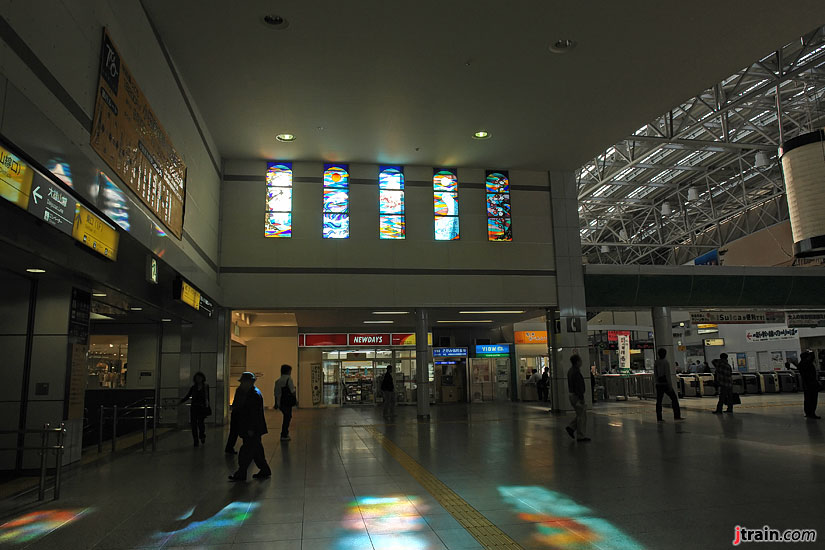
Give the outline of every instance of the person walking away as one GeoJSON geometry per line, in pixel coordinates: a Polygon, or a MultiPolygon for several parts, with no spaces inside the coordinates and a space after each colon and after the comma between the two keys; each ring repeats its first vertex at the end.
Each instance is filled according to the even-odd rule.
{"type": "Polygon", "coordinates": [[[541,376],[541,379],[537,385],[539,397],[539,401],[543,402],[547,402],[549,399],[549,368],[545,367],[541,376]]]}
{"type": "Polygon", "coordinates": [[[193,377],[193,384],[186,395],[179,401],[179,405],[191,398],[192,400],[190,408],[190,425],[194,443],[194,447],[198,447],[200,441],[200,444],[205,444],[206,437],[205,430],[205,418],[211,414],[211,408],[209,404],[209,387],[206,381],[205,375],[201,372],[197,372],[193,377]]]}
{"type": "Polygon", "coordinates": [[[261,392],[255,385],[256,376],[251,372],[243,372],[240,378],[241,401],[235,400],[235,409],[233,413],[237,418],[237,429],[242,441],[238,459],[238,470],[228,477],[231,482],[246,481],[248,467],[254,461],[259,470],[252,478],[263,479],[271,477],[271,470],[266,460],[261,438],[268,432],[264,415],[264,401],[261,392]]]}
{"type": "Polygon", "coordinates": [[[657,422],[664,422],[662,414],[662,402],[665,394],[670,398],[675,422],[685,420],[681,415],[679,402],[676,393],[672,388],[670,376],[670,364],[666,358],[667,350],[661,347],[658,351],[658,358],[654,363],[654,378],[656,390],[656,408],[657,422]]]}
{"type": "Polygon", "coordinates": [[[386,419],[392,419],[395,415],[395,409],[396,397],[393,377],[392,376],[392,366],[388,365],[385,373],[382,379],[380,387],[382,393],[383,405],[383,417],[386,419]]]}
{"type": "Polygon", "coordinates": [[[289,435],[289,428],[292,417],[292,409],[297,403],[296,392],[294,384],[291,378],[292,367],[287,364],[281,365],[281,377],[276,381],[274,391],[275,407],[282,412],[283,416],[282,427],[280,437],[280,441],[288,441],[291,439],[289,435]]]}
{"type": "Polygon", "coordinates": [[[541,400],[539,389],[539,384],[541,380],[541,376],[538,373],[538,369],[532,369],[532,375],[528,378],[527,383],[532,386],[536,389],[536,394],[537,400],[541,400]]]}
{"type": "Polygon", "coordinates": [[[801,354],[798,369],[802,382],[804,397],[804,413],[806,418],[811,419],[820,419],[821,417],[816,415],[816,410],[820,386],[814,362],[813,352],[807,351],[801,354]]]}
{"type": "Polygon", "coordinates": [[[237,418],[235,414],[235,410],[244,397],[244,392],[238,387],[236,389],[231,407],[230,420],[230,429],[225,448],[225,453],[230,454],[237,454],[234,448],[238,440],[237,418]]]}
{"type": "Polygon", "coordinates": [[[732,369],[727,360],[728,357],[726,353],[722,353],[719,359],[716,363],[716,378],[719,394],[719,399],[714,414],[722,414],[723,405],[727,405],[726,413],[733,413],[732,371],[732,369]]]}
{"type": "Polygon", "coordinates": [[[571,365],[567,373],[569,397],[571,404],[575,410],[576,416],[566,428],[567,433],[570,437],[582,442],[590,441],[590,438],[586,436],[586,412],[584,396],[585,392],[585,384],[583,376],[580,369],[582,362],[579,355],[574,355],[570,357],[571,365]]]}

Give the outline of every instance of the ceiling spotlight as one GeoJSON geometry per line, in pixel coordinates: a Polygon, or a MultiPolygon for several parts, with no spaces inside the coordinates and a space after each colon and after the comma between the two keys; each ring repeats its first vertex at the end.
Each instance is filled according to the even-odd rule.
{"type": "Polygon", "coordinates": [[[770,159],[765,151],[758,151],[755,156],[754,167],[761,170],[766,169],[770,167],[770,159]]]}
{"type": "Polygon", "coordinates": [[[610,246],[608,245],[601,245],[600,250],[601,253],[609,253],[610,251],[610,246]]]}
{"type": "Polygon", "coordinates": [[[276,140],[282,142],[291,142],[295,140],[296,138],[294,134],[288,133],[284,133],[276,135],[276,140]]]}
{"type": "Polygon", "coordinates": [[[666,201],[662,203],[661,212],[662,216],[668,216],[672,214],[672,211],[669,202],[666,201]]]}
{"type": "Polygon", "coordinates": [[[699,199],[699,194],[697,188],[691,186],[688,190],[688,201],[695,201],[699,199]]]}
{"type": "Polygon", "coordinates": [[[488,139],[492,136],[491,135],[488,131],[483,130],[479,130],[474,133],[473,136],[474,139],[480,139],[478,140],[488,139]]]}
{"type": "Polygon", "coordinates": [[[47,272],[43,269],[37,268],[27,268],[26,271],[30,273],[34,273],[38,274],[47,272]]]}
{"type": "Polygon", "coordinates": [[[289,26],[289,22],[284,17],[277,15],[270,14],[262,17],[261,20],[263,24],[269,28],[274,29],[281,30],[286,28],[289,26]]]}
{"type": "Polygon", "coordinates": [[[619,232],[619,239],[622,241],[627,241],[628,239],[628,235],[626,230],[624,229],[620,229],[619,232]]]}
{"type": "Polygon", "coordinates": [[[577,44],[575,41],[568,39],[561,39],[556,41],[551,45],[549,46],[549,50],[553,53],[561,54],[566,53],[573,49],[577,44]]]}

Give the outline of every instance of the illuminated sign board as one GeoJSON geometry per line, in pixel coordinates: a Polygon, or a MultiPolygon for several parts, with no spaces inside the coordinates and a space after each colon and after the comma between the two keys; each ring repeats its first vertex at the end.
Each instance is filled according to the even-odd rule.
{"type": "Polygon", "coordinates": [[[27,209],[30,195],[33,176],[33,170],[25,163],[17,157],[5,149],[0,146],[0,196],[22,208],[27,209]]]}
{"type": "Polygon", "coordinates": [[[116,260],[119,237],[117,230],[106,222],[101,218],[82,205],[78,204],[72,232],[73,238],[88,247],[111,260],[116,260]]]}
{"type": "Polygon", "coordinates": [[[76,216],[77,202],[73,196],[50,181],[36,173],[33,183],[28,205],[28,211],[40,220],[45,222],[68,235],[72,235],[76,216]]]}
{"type": "Polygon", "coordinates": [[[348,344],[352,346],[361,345],[390,345],[391,339],[391,334],[348,334],[348,344]]]}
{"type": "Polygon", "coordinates": [[[477,357],[486,357],[509,356],[511,347],[511,344],[498,344],[494,345],[475,345],[475,353],[477,357]]]}
{"type": "Polygon", "coordinates": [[[515,344],[547,344],[547,331],[515,331],[515,344]]]}
{"type": "Polygon", "coordinates": [[[201,295],[199,291],[185,281],[181,281],[181,289],[180,300],[184,303],[197,310],[200,308],[201,295]]]}
{"type": "MultiPolygon", "coordinates": [[[[349,333],[334,333],[332,334],[299,334],[299,346],[309,347],[318,346],[407,346],[415,344],[415,335],[408,333],[379,334],[349,333]]],[[[430,345],[432,340],[432,335],[430,332],[428,338],[430,345]]]]}
{"type": "Polygon", "coordinates": [[[468,348],[464,347],[454,347],[452,348],[433,348],[433,357],[463,357],[468,355],[468,348]]]}
{"type": "Polygon", "coordinates": [[[722,338],[710,338],[708,339],[704,339],[704,345],[707,346],[724,346],[726,341],[722,338]]]}

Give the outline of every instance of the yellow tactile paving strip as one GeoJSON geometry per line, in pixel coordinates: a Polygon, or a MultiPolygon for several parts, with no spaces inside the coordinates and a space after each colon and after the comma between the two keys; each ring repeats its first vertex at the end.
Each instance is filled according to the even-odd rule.
{"type": "Polygon", "coordinates": [[[384,449],[420,484],[486,549],[500,549],[523,550],[521,546],[488,520],[487,518],[458,495],[380,432],[374,426],[362,426],[366,431],[381,444],[384,449]]]}

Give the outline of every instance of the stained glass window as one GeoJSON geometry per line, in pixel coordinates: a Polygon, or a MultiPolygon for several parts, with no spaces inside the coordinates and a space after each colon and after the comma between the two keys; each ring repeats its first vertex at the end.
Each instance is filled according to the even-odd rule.
{"type": "Polygon", "coordinates": [[[381,239],[405,239],[405,231],[404,177],[402,168],[397,166],[381,166],[379,176],[379,233],[381,239]]]}
{"type": "Polygon", "coordinates": [[[349,238],[349,190],[348,186],[349,180],[348,166],[339,164],[325,164],[324,168],[323,213],[323,239],[344,239],[349,238]]]}
{"type": "Polygon", "coordinates": [[[292,182],[293,176],[291,163],[275,162],[269,162],[267,166],[266,179],[266,204],[265,237],[288,238],[292,237],[292,182]]]}
{"type": "Polygon", "coordinates": [[[511,209],[508,171],[486,171],[486,186],[488,229],[488,241],[512,241],[511,209]]]}
{"type": "Polygon", "coordinates": [[[435,169],[433,177],[434,217],[434,228],[435,240],[458,240],[460,235],[459,222],[458,184],[456,171],[448,169],[435,169]]]}

